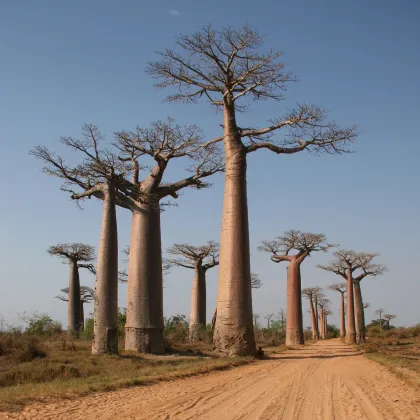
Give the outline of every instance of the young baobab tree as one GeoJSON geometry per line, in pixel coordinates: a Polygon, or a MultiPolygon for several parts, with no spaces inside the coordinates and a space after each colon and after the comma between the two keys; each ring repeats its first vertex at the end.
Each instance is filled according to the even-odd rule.
{"type": "MultiPolygon", "coordinates": [[[[90,287],[84,286],[80,286],[80,325],[82,330],[84,327],[84,304],[92,302],[94,298],[94,291],[90,287]]],[[[69,287],[62,289],[61,288],[61,292],[68,296],[62,296],[60,295],[56,296],[56,298],[62,301],[68,302],[69,300],[68,295],[69,295],[69,287]]]]}
{"type": "Polygon", "coordinates": [[[270,314],[265,315],[265,319],[267,319],[267,329],[271,328],[270,327],[270,321],[271,319],[274,315],[274,313],[270,313],[270,314]]]}
{"type": "Polygon", "coordinates": [[[341,283],[337,284],[334,284],[330,286],[329,287],[330,290],[336,291],[340,293],[340,337],[344,338],[346,336],[345,319],[345,296],[347,284],[345,283],[341,283]]]}
{"type": "Polygon", "coordinates": [[[314,296],[318,294],[322,289],[319,287],[314,287],[312,288],[308,288],[302,289],[302,296],[306,297],[308,299],[310,307],[311,322],[312,338],[315,340],[319,339],[318,338],[317,324],[315,308],[314,307],[314,296]]]}
{"type": "Polygon", "coordinates": [[[318,267],[324,270],[332,272],[342,277],[347,280],[347,309],[346,332],[346,342],[351,344],[354,343],[365,343],[365,327],[363,303],[360,286],[361,280],[367,276],[377,276],[383,274],[386,270],[386,266],[371,263],[378,254],[358,253],[352,250],[340,250],[333,254],[337,258],[327,266],[319,265],[318,267]]]}
{"type": "Polygon", "coordinates": [[[176,199],[183,188],[190,187],[201,189],[210,186],[202,179],[223,170],[224,166],[221,157],[217,152],[217,147],[212,144],[204,147],[202,131],[196,125],[181,127],[171,119],[156,122],[146,129],[138,127],[134,132],[117,132],[117,146],[121,153],[120,159],[125,162],[131,162],[132,168],[131,188],[124,191],[130,203],[129,208],[132,213],[132,220],[128,275],[128,290],[127,319],[125,329],[125,349],[149,353],[164,353],[163,327],[164,328],[163,312],[161,226],[160,222],[163,199],[170,197],[176,199]],[[184,158],[189,164],[189,176],[174,182],[163,182],[164,174],[170,162],[184,158]],[[151,167],[145,174],[141,180],[138,160],[140,156],[152,162],[151,167]]]}
{"type": "Polygon", "coordinates": [[[167,254],[176,258],[168,258],[164,261],[170,266],[177,266],[194,270],[194,276],[192,290],[190,319],[189,330],[189,341],[198,341],[200,338],[200,329],[206,325],[206,274],[207,270],[218,265],[219,249],[219,244],[209,240],[205,245],[199,246],[194,246],[187,244],[175,244],[167,250],[167,254]]]}
{"type": "Polygon", "coordinates": [[[326,236],[323,234],[317,234],[301,232],[296,229],[285,232],[284,236],[280,236],[270,241],[264,241],[259,248],[259,250],[271,253],[271,261],[278,263],[285,261],[289,263],[287,270],[287,313],[286,336],[286,345],[304,344],[303,318],[302,313],[301,284],[301,274],[300,267],[303,261],[313,252],[321,251],[326,252],[332,247],[335,246],[326,242],[326,236]],[[294,255],[289,254],[293,250],[297,251],[294,255]]]}
{"type": "Polygon", "coordinates": [[[381,333],[382,330],[382,319],[384,312],[385,312],[383,308],[380,308],[375,311],[375,312],[379,317],[379,327],[381,333]]]}
{"type": "Polygon", "coordinates": [[[61,190],[71,193],[71,198],[78,201],[88,198],[94,197],[103,201],[103,210],[96,271],[94,311],[94,336],[92,347],[92,354],[118,353],[118,250],[116,205],[128,208],[129,204],[121,191],[131,187],[125,179],[125,175],[131,168],[124,162],[120,161],[114,153],[108,149],[100,147],[104,139],[96,126],[86,123],[83,127],[83,137],[79,139],[71,137],[62,137],[61,141],[65,146],[78,153],[83,160],[75,166],[68,165],[63,158],[43,146],[38,146],[29,152],[44,163],[44,172],[64,180],[61,190]]]}
{"type": "Polygon", "coordinates": [[[69,243],[67,244],[59,244],[49,247],[47,251],[51,256],[57,256],[65,260],[66,263],[69,264],[70,270],[70,274],[68,292],[68,330],[73,334],[77,335],[82,327],[81,322],[81,299],[80,290],[79,267],[87,267],[91,266],[83,263],[88,263],[94,259],[95,253],[95,248],[89,245],[78,243],[69,243]]]}
{"type": "Polygon", "coordinates": [[[259,129],[239,127],[236,114],[248,107],[240,102],[247,98],[257,100],[282,100],[288,83],[296,80],[280,60],[282,52],[262,51],[263,37],[246,26],[236,29],[227,28],[217,31],[208,26],[190,36],[181,35],[176,42],[178,50],[167,49],[160,53],[161,61],[149,62],[148,73],[158,80],[157,88],[173,88],[177,91],[168,97],[169,101],[193,103],[204,97],[212,105],[223,111],[223,137],[226,167],[223,208],[218,295],[218,309],[214,337],[215,348],[228,355],[246,355],[256,353],[252,323],[252,308],[248,214],[246,178],[247,154],[260,149],[266,149],[278,154],[292,154],[307,150],[316,152],[343,153],[348,151],[348,143],[356,139],[356,127],[342,129],[333,122],[328,122],[324,111],[318,107],[310,105],[299,105],[284,116],[272,119],[267,127],[259,129]],[[281,130],[286,133],[282,139],[274,140],[272,135],[281,130]]]}
{"type": "Polygon", "coordinates": [[[387,325],[388,330],[390,327],[390,322],[391,320],[396,318],[396,315],[386,314],[384,316],[385,321],[386,319],[387,325]]]}

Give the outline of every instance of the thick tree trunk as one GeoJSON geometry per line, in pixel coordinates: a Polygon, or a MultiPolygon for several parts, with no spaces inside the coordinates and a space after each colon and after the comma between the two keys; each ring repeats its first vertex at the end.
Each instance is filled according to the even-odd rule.
{"type": "Polygon", "coordinates": [[[80,330],[83,331],[84,329],[84,303],[81,299],[80,301],[80,330]]]}
{"type": "Polygon", "coordinates": [[[311,295],[309,298],[310,306],[310,310],[312,326],[312,337],[315,341],[316,340],[318,339],[317,326],[316,316],[314,307],[314,303],[311,295]]]}
{"type": "Polygon", "coordinates": [[[356,337],[356,341],[358,344],[362,344],[366,342],[365,323],[364,313],[363,302],[361,291],[360,282],[354,282],[353,286],[354,292],[354,301],[355,317],[356,337]]]}
{"type": "Polygon", "coordinates": [[[217,316],[214,333],[214,346],[216,350],[227,355],[254,355],[256,350],[253,323],[250,264],[250,255],[246,174],[246,151],[240,139],[236,124],[233,103],[225,104],[224,119],[224,145],[226,165],[224,192],[222,226],[220,252],[220,262],[218,290],[217,316]]]}
{"type": "Polygon", "coordinates": [[[189,330],[189,341],[200,341],[200,332],[206,324],[206,284],[205,271],[201,265],[195,267],[195,273],[193,282],[191,302],[191,306],[189,330]]]}
{"type": "Polygon", "coordinates": [[[347,279],[347,306],[346,333],[346,337],[345,341],[349,344],[355,344],[356,342],[355,318],[354,311],[354,304],[353,283],[352,274],[350,268],[348,268],[347,279]]]}
{"type": "Polygon", "coordinates": [[[344,337],[343,338],[346,336],[345,317],[345,310],[344,293],[340,293],[340,337],[344,337]]]}
{"type": "Polygon", "coordinates": [[[158,203],[153,203],[150,206],[142,203],[140,211],[134,211],[132,217],[132,225],[130,245],[128,283],[127,318],[125,328],[125,350],[132,350],[144,353],[164,354],[164,342],[163,331],[164,327],[163,312],[163,289],[160,211],[158,203]]]}
{"type": "Polygon", "coordinates": [[[319,319],[320,337],[321,339],[325,339],[325,328],[324,315],[323,310],[321,310],[319,315],[319,319]]]}
{"type": "Polygon", "coordinates": [[[300,268],[299,264],[294,260],[292,260],[287,267],[287,304],[286,327],[286,345],[291,345],[304,344],[304,335],[303,328],[301,295],[300,268]]]}
{"type": "Polygon", "coordinates": [[[316,329],[317,337],[320,338],[319,318],[318,309],[318,300],[317,296],[315,296],[314,301],[315,318],[316,322],[316,329]]]}
{"type": "Polygon", "coordinates": [[[329,335],[328,334],[328,317],[326,313],[324,316],[324,338],[327,339],[328,339],[329,335]]]}
{"type": "Polygon", "coordinates": [[[70,261],[70,277],[69,281],[68,302],[68,330],[71,334],[78,335],[80,328],[80,284],[78,268],[77,261],[70,261]]]}
{"type": "Polygon", "coordinates": [[[115,202],[115,189],[111,184],[104,194],[104,202],[102,223],[98,253],[98,259],[95,289],[94,310],[94,337],[92,345],[92,354],[118,353],[118,330],[117,326],[118,310],[118,245],[117,226],[115,202]]]}

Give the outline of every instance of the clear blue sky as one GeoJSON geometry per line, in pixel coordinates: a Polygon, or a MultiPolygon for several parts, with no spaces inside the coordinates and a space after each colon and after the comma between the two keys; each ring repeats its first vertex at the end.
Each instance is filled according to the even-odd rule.
{"type": "MultiPolygon", "coordinates": [[[[254,310],[262,315],[285,308],[285,266],[274,264],[256,249],[262,239],[268,239],[291,228],[326,233],[330,241],[355,250],[381,253],[380,262],[389,266],[390,272],[380,278],[363,280],[362,286],[365,300],[373,305],[367,312],[367,320],[372,319],[374,309],[380,307],[397,316],[396,324],[413,324],[419,321],[418,297],[420,293],[420,280],[418,275],[420,150],[418,123],[420,113],[419,88],[420,60],[420,2],[413,0],[295,1],[136,1],[25,1],[3,0],[0,4],[0,136],[2,144],[0,163],[3,194],[1,198],[0,241],[0,314],[10,323],[17,322],[15,313],[34,310],[46,312],[66,324],[66,305],[53,298],[68,281],[68,267],[46,254],[46,247],[57,242],[84,242],[97,246],[99,238],[101,203],[90,200],[81,212],[59,188],[60,182],[41,173],[40,162],[28,155],[29,148],[40,143],[67,154],[58,144],[60,135],[78,135],[83,122],[95,123],[110,139],[114,131],[148,125],[151,121],[172,116],[181,124],[199,123],[209,138],[220,134],[221,117],[207,105],[163,104],[165,92],[154,90],[152,79],[143,72],[147,62],[156,58],[153,52],[174,44],[174,37],[181,33],[191,33],[209,22],[216,26],[248,24],[266,35],[266,45],[284,52],[284,60],[301,81],[290,88],[285,102],[255,104],[247,114],[240,115],[239,124],[261,126],[270,118],[281,115],[296,102],[314,103],[329,109],[331,117],[342,125],[360,124],[360,135],[353,155],[317,157],[301,153],[294,156],[279,156],[262,151],[249,156],[248,186],[252,268],[263,279],[264,287],[254,293],[254,310]]],[[[213,189],[205,191],[187,191],[179,200],[179,206],[163,213],[163,248],[175,242],[201,243],[211,239],[219,240],[223,188],[222,177],[215,178],[213,189]]],[[[165,281],[165,316],[189,312],[192,272],[175,268],[165,281]]],[[[316,269],[316,264],[327,262],[332,256],[315,254],[303,264],[303,286],[327,285],[340,280],[333,275],[316,269]]],[[[121,209],[118,214],[119,241],[122,249],[129,242],[130,214],[121,209]]],[[[216,297],[217,270],[213,268],[208,277],[208,315],[212,312],[216,297]]],[[[82,272],[82,284],[94,286],[94,276],[82,272]]],[[[333,321],[337,323],[338,295],[331,294],[334,312],[333,321]]],[[[120,286],[120,306],[126,306],[126,286],[120,286]]],[[[178,168],[169,174],[175,178],[184,174],[178,168]]]]}

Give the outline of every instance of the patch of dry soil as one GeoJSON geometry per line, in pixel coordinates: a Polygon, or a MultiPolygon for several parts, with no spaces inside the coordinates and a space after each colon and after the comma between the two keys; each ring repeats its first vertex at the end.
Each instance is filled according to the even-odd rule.
{"type": "Polygon", "coordinates": [[[0,413],[0,419],[111,419],[115,420],[124,419],[177,419],[181,420],[192,419],[227,420],[240,419],[257,420],[294,419],[309,420],[313,419],[326,420],[389,420],[420,420],[420,396],[416,391],[378,364],[368,360],[353,347],[344,345],[338,339],[318,342],[298,350],[291,350],[234,370],[213,373],[206,375],[117,391],[96,394],[75,400],[65,400],[54,403],[28,405],[21,413],[0,413]]]}

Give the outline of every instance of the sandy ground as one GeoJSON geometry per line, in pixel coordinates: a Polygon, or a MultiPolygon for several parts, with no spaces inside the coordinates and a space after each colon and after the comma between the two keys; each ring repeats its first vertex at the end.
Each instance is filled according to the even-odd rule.
{"type": "Polygon", "coordinates": [[[28,406],[20,413],[0,413],[0,419],[115,419],[177,419],[181,420],[194,419],[227,420],[239,419],[332,420],[350,419],[355,420],[364,419],[375,420],[386,419],[405,420],[420,420],[420,394],[381,366],[359,354],[356,349],[342,344],[339,340],[329,340],[307,346],[303,349],[289,351],[255,363],[229,371],[225,371],[143,387],[130,388],[119,391],[97,394],[75,400],[67,400],[46,404],[35,404],[28,406]]]}

